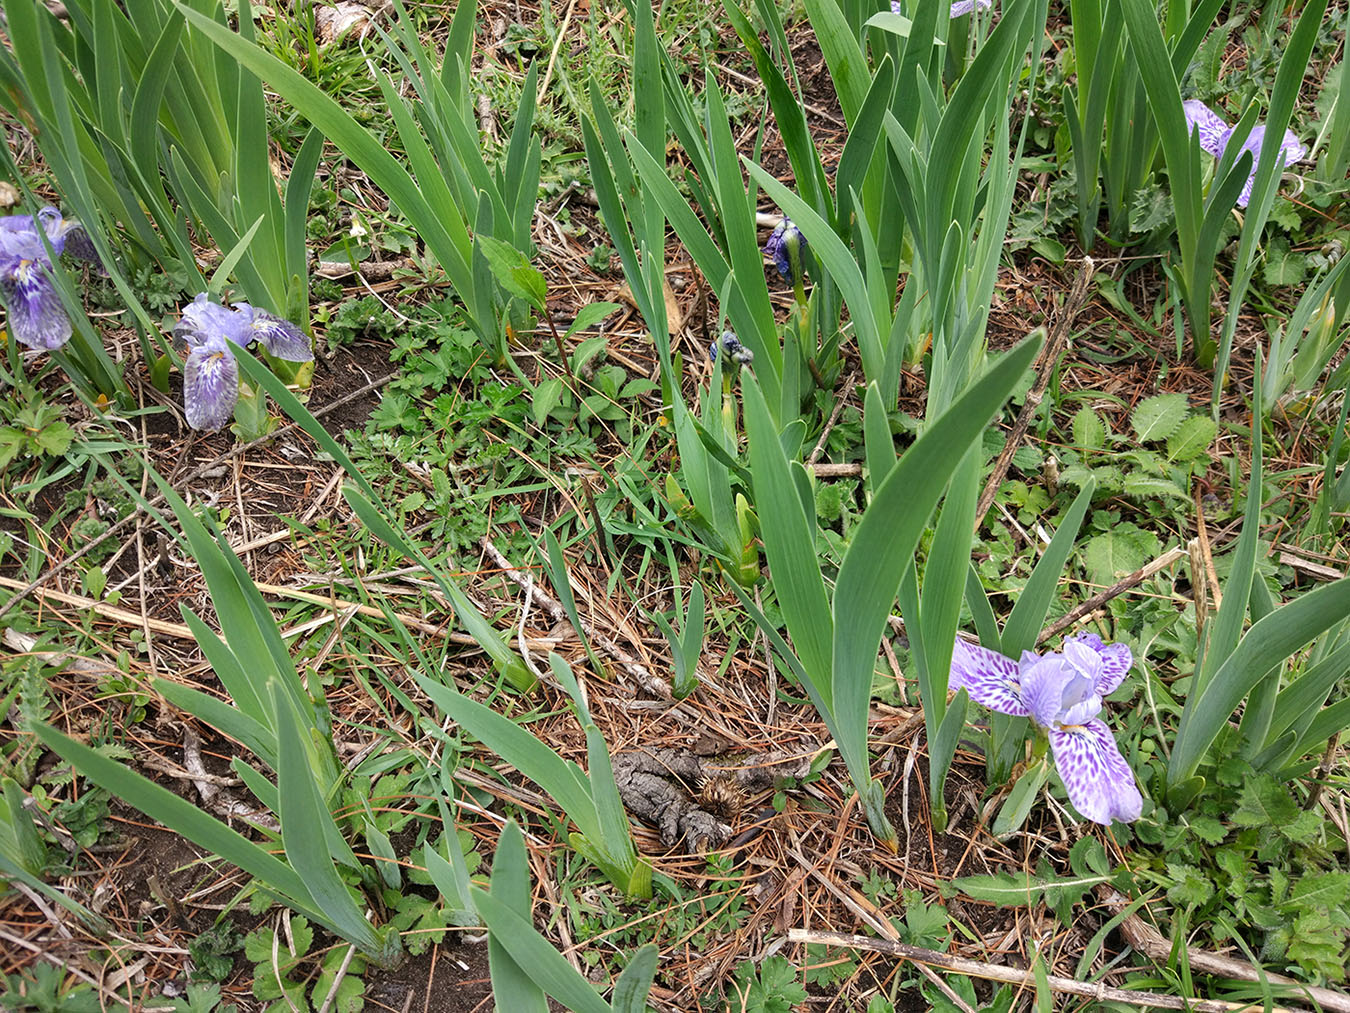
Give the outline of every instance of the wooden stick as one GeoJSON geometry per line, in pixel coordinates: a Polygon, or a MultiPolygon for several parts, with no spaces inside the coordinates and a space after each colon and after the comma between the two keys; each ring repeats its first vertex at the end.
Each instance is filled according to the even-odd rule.
{"type": "MultiPolygon", "coordinates": [[[[1229,957],[1194,948],[1187,948],[1187,958],[1192,971],[1230,979],[1259,982],[1262,976],[1251,964],[1229,957]]],[[[1173,949],[1173,943],[1137,914],[1129,914],[1121,924],[1120,930],[1126,941],[1138,951],[1155,960],[1165,962],[1169,960],[1173,949]]],[[[1302,990],[1308,1002],[1315,1002],[1325,1010],[1341,1013],[1350,1013],[1350,996],[1328,988],[1309,985],[1273,972],[1264,972],[1265,979],[1273,985],[1302,990]]],[[[1106,885],[1099,885],[1096,892],[1100,901],[1114,913],[1119,913],[1128,907],[1132,901],[1106,885]]]]}
{"type": "Polygon", "coordinates": [[[981,496],[976,511],[975,530],[977,534],[1008,471],[1013,455],[1019,446],[1042,399],[1061,352],[1065,346],[1073,323],[1086,301],[1089,285],[1095,269],[1091,257],[1084,257],[1081,270],[1055,321],[1043,353],[1040,369],[1019,413],[981,496]]]}
{"type": "MultiPolygon", "coordinates": [[[[813,943],[883,953],[924,965],[939,967],[957,973],[1032,988],[1036,987],[1036,975],[1031,971],[971,960],[897,942],[843,933],[792,928],[787,934],[790,942],[813,943]]],[[[1262,1010],[1263,1003],[1235,1003],[1219,1000],[1200,1000],[1111,987],[1101,982],[1094,984],[1047,974],[1046,980],[1051,990],[1093,999],[1099,1002],[1116,1001],[1144,1007],[1185,1010],[1195,1013],[1239,1013],[1262,1010]]],[[[1271,1007],[1271,1013],[1295,1013],[1283,1007],[1271,1007]]]]}
{"type": "Polygon", "coordinates": [[[1111,600],[1189,554],[1184,547],[1174,547],[1164,554],[1105,590],[1086,600],[1044,630],[1038,638],[1037,643],[1042,644],[1111,600]]]}

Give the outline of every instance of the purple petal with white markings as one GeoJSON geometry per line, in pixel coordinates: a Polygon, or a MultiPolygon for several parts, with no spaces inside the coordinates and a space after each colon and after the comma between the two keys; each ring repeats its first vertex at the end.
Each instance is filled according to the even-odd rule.
{"type": "Polygon", "coordinates": [[[1070,639],[1070,643],[1075,642],[1089,647],[1099,655],[1101,660],[1101,667],[1096,684],[1096,692],[1104,698],[1120,686],[1132,665],[1132,653],[1129,647],[1122,643],[1105,644],[1095,633],[1083,632],[1070,639]]]}
{"type": "Polygon", "coordinates": [[[992,0],[958,0],[950,5],[949,19],[954,19],[970,14],[977,9],[986,10],[992,6],[992,0]]]}
{"type": "Polygon", "coordinates": [[[252,310],[251,334],[266,350],[269,354],[288,361],[304,362],[313,360],[313,352],[308,338],[291,322],[261,310],[252,310]]]}
{"type": "Polygon", "coordinates": [[[1084,724],[1049,730],[1049,736],[1058,770],[1074,808],[1087,819],[1105,825],[1117,820],[1128,822],[1138,818],[1142,810],[1142,796],[1109,728],[1098,718],[1084,724]]]}
{"type": "Polygon", "coordinates": [[[174,335],[194,347],[202,345],[212,340],[220,340],[222,349],[225,338],[243,347],[251,341],[250,328],[251,313],[225,307],[211,300],[206,293],[199,293],[194,301],[184,308],[179,322],[174,329],[174,335]]]}
{"type": "Polygon", "coordinates": [[[958,638],[955,645],[948,687],[953,690],[966,689],[972,699],[994,711],[1016,716],[1028,716],[1029,712],[1022,699],[1020,679],[1022,667],[1019,663],[1000,654],[966,642],[958,638]]]}
{"type": "Polygon", "coordinates": [[[26,260],[8,261],[0,275],[0,284],[8,314],[8,330],[22,344],[33,349],[52,350],[61,348],[71,337],[72,326],[53,284],[45,261],[26,260]]]}
{"type": "MultiPolygon", "coordinates": [[[[1236,203],[1240,207],[1247,207],[1251,199],[1256,173],[1256,168],[1266,133],[1266,128],[1263,124],[1254,127],[1236,157],[1240,157],[1242,152],[1250,152],[1253,159],[1252,168],[1236,203]]],[[[1283,166],[1286,167],[1305,158],[1307,154],[1307,149],[1290,130],[1286,130],[1280,144],[1280,153],[1283,158],[1283,166]]]]}
{"type": "Polygon", "coordinates": [[[1217,159],[1222,154],[1231,131],[1227,123],[1217,114],[1202,102],[1193,99],[1183,102],[1183,108],[1190,130],[1198,133],[1201,148],[1217,159]]]}
{"type": "Polygon", "coordinates": [[[233,355],[222,339],[210,338],[192,350],[184,363],[184,401],[186,417],[190,427],[213,432],[222,428],[229,422],[238,398],[238,368],[233,355]]]}

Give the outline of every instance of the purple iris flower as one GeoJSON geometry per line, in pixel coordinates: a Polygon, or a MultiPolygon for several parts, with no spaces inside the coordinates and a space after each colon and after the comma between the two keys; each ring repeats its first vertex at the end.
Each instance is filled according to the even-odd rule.
{"type": "MultiPolygon", "coordinates": [[[[970,14],[977,9],[986,10],[992,7],[992,0],[958,0],[950,5],[950,18],[955,19],[970,14]]],[[[891,12],[898,15],[903,14],[903,6],[900,0],[891,0],[891,12]]]]}
{"type": "Polygon", "coordinates": [[[52,350],[61,348],[72,335],[72,325],[53,283],[51,255],[65,253],[98,264],[98,257],[79,221],[65,219],[56,207],[44,207],[35,215],[16,215],[0,218],[0,290],[7,308],[9,330],[20,343],[33,349],[52,350]],[[44,234],[51,249],[43,241],[44,234]]]}
{"type": "Polygon", "coordinates": [[[257,343],[276,358],[297,362],[312,361],[313,353],[308,339],[293,323],[244,303],[236,303],[229,308],[211,301],[206,293],[201,293],[183,311],[180,321],[174,328],[174,336],[187,344],[189,351],[184,364],[184,399],[187,422],[195,429],[216,431],[224,427],[231,417],[239,396],[238,366],[229,343],[244,347],[257,343]]]}
{"type": "Polygon", "coordinates": [[[1041,656],[1026,650],[1019,662],[960,639],[956,642],[950,678],[951,690],[966,689],[972,699],[997,712],[1030,718],[1047,731],[1058,771],[1074,807],[1087,819],[1109,826],[1113,819],[1128,822],[1140,817],[1143,798],[1108,726],[1099,718],[1104,698],[1120,685],[1132,664],[1132,654],[1125,644],[1105,644],[1094,634],[1082,633],[1066,641],[1063,652],[1041,656]]]}
{"type": "Polygon", "coordinates": [[[801,274],[801,254],[807,247],[806,239],[797,226],[786,216],[776,225],[764,247],[764,253],[772,259],[780,276],[790,284],[796,284],[801,274]]]}
{"type": "MultiPolygon", "coordinates": [[[[1183,103],[1183,108],[1190,130],[1199,134],[1200,147],[1216,159],[1221,158],[1231,138],[1232,130],[1222,118],[1202,102],[1192,99],[1183,103]]],[[[1256,165],[1266,133],[1266,125],[1257,125],[1252,129],[1243,145],[1235,155],[1235,162],[1244,151],[1252,154],[1252,168],[1236,203],[1239,207],[1246,208],[1251,198],[1256,172],[1256,165]]],[[[1286,130],[1280,144],[1283,165],[1287,166],[1304,159],[1309,152],[1291,131],[1286,130]]]]}

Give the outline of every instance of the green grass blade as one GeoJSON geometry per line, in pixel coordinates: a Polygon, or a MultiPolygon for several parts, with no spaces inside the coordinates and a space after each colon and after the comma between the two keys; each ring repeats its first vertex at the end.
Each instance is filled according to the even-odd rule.
{"type": "Polygon", "coordinates": [[[197,844],[250,874],[264,886],[285,897],[288,904],[309,918],[336,930],[319,911],[300,876],[282,861],[179,796],[43,723],[33,723],[32,730],[38,739],[72,765],[76,770],[120,799],[197,844]]]}
{"type": "Polygon", "coordinates": [[[807,516],[768,405],[754,377],[743,378],[744,409],[756,509],[775,591],[789,632],[806,676],[825,701],[831,700],[830,646],[833,626],[827,594],[816,555],[813,526],[807,516]]]}
{"type": "Polygon", "coordinates": [[[296,874],[304,881],[308,894],[336,932],[378,962],[388,964],[400,950],[397,932],[378,933],[361,912],[338,873],[329,846],[331,835],[325,831],[334,822],[319,793],[303,741],[305,736],[301,723],[283,689],[274,682],[272,697],[278,720],[279,763],[277,783],[279,820],[286,854],[296,874]]]}
{"type": "Polygon", "coordinates": [[[577,767],[566,761],[524,728],[488,707],[421,673],[415,673],[416,681],[439,708],[462,726],[465,730],[542,787],[558,804],[586,837],[593,841],[603,840],[595,804],[586,780],[577,767]]]}

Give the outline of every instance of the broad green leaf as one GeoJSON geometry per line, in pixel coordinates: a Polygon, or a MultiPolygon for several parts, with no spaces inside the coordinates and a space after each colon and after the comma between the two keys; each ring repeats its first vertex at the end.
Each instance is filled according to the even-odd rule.
{"type": "Polygon", "coordinates": [[[1006,873],[961,877],[939,885],[944,897],[963,895],[1000,906],[1036,905],[1047,890],[1085,890],[1110,880],[1107,875],[1062,877],[1044,876],[1026,872],[1006,873]]]}
{"type": "Polygon", "coordinates": [[[564,338],[569,338],[578,332],[590,329],[610,315],[621,308],[620,304],[608,302],[595,302],[584,305],[578,312],[572,323],[564,334],[564,338]]]}
{"type": "Polygon", "coordinates": [[[545,790],[590,840],[603,840],[593,798],[578,767],[564,760],[532,734],[508,718],[422,673],[414,673],[414,678],[439,709],[460,724],[466,732],[479,740],[545,790]]]}
{"type": "Polygon", "coordinates": [[[1172,393],[1152,396],[1139,403],[1131,417],[1131,425],[1139,442],[1145,442],[1165,440],[1176,432],[1190,412],[1187,396],[1183,393],[1172,393]]]}
{"type": "Polygon", "coordinates": [[[301,913],[337,932],[337,928],[319,912],[303,880],[292,868],[261,847],[207,814],[195,805],[82,743],[61,734],[43,723],[35,722],[31,730],[45,745],[71,764],[76,770],[123,801],[216,855],[244,870],[266,887],[286,898],[287,903],[301,913]]]}
{"type": "Polygon", "coordinates": [[[1107,430],[1105,424],[1097,413],[1090,406],[1083,406],[1074,416],[1072,422],[1072,431],[1075,444],[1083,449],[1096,450],[1102,449],[1106,446],[1107,430]]]}
{"type": "Polygon", "coordinates": [[[797,488],[769,408],[754,377],[743,380],[744,409],[756,508],[771,574],[789,634],[808,677],[825,700],[831,700],[830,647],[833,625],[828,599],[815,550],[814,531],[797,488]]]}
{"type": "MultiPolygon", "coordinates": [[[[1041,342],[1027,339],[1001,357],[944,412],[902,456],[878,488],[875,497],[858,524],[839,571],[834,598],[833,667],[833,698],[841,750],[862,751],[865,747],[868,700],[880,640],[904,574],[931,513],[952,475],[1032,362],[1041,342]]],[[[957,579],[964,588],[964,566],[957,579]]]]}
{"type": "MultiPolygon", "coordinates": [[[[522,833],[514,820],[508,820],[500,835],[493,863],[489,895],[504,909],[523,919],[531,932],[535,931],[531,922],[532,899],[525,845],[522,833]]],[[[519,1010],[523,1013],[546,1013],[549,1007],[544,991],[532,980],[528,968],[534,965],[518,963],[499,934],[502,930],[496,927],[490,919],[485,919],[489,928],[489,957],[493,994],[497,1010],[519,1010]]],[[[481,890],[471,888],[470,904],[475,902],[481,890]]]]}
{"type": "Polygon", "coordinates": [[[474,901],[490,932],[519,968],[523,969],[537,986],[575,1013],[611,1013],[611,1008],[594,989],[535,928],[532,922],[493,894],[473,887],[474,901]]]}
{"type": "Polygon", "coordinates": [[[1167,456],[1169,461],[1184,462],[1203,456],[1218,432],[1217,423],[1208,416],[1194,416],[1187,419],[1167,439],[1167,456]]]}
{"type": "Polygon", "coordinates": [[[543,274],[531,265],[528,258],[511,244],[491,236],[479,235],[476,240],[497,280],[507,292],[525,301],[535,310],[547,314],[547,287],[543,274]]]}

